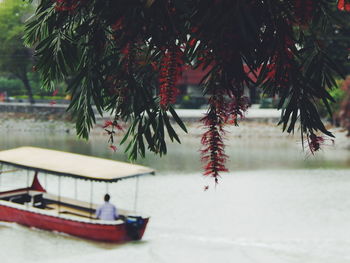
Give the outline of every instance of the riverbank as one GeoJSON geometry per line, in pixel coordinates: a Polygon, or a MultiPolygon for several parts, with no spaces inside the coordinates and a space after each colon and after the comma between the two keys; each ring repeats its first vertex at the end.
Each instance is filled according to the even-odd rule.
{"type": "MultiPolygon", "coordinates": [[[[58,119],[56,118],[41,118],[36,115],[25,113],[0,113],[0,124],[1,132],[10,134],[14,132],[35,133],[67,134],[76,135],[75,124],[71,119],[67,118],[58,119]]],[[[273,138],[277,140],[288,140],[301,141],[299,131],[294,135],[282,132],[282,127],[277,125],[278,121],[265,117],[259,117],[255,118],[259,113],[261,115],[265,112],[253,111],[250,116],[255,116],[254,118],[250,117],[241,121],[239,126],[226,126],[226,139],[235,138],[240,138],[250,140],[263,140],[266,138],[273,138]]],[[[200,111],[192,111],[192,115],[187,111],[179,110],[179,115],[183,118],[187,113],[187,116],[192,116],[192,120],[187,118],[184,121],[188,131],[187,134],[174,123],[174,128],[183,141],[194,138],[199,140],[204,131],[202,124],[197,121],[193,121],[195,116],[199,117],[200,111]]],[[[330,127],[326,127],[331,130],[336,137],[335,142],[338,147],[350,149],[350,139],[346,135],[346,131],[341,128],[330,127]]],[[[91,136],[104,137],[108,137],[105,131],[102,127],[104,123],[107,119],[98,119],[94,127],[91,132],[91,136]]],[[[117,140],[124,136],[123,131],[117,134],[117,140]]],[[[329,139],[327,144],[332,144],[331,139],[329,139]]],[[[124,125],[125,131],[128,125],[124,125]]]]}
{"type": "MultiPolygon", "coordinates": [[[[0,125],[2,132],[11,133],[11,132],[46,133],[76,134],[74,119],[66,112],[67,105],[61,104],[37,104],[31,105],[27,103],[0,103],[0,125]]],[[[283,133],[281,126],[277,125],[281,112],[276,109],[260,109],[257,105],[253,105],[246,113],[244,117],[240,122],[239,127],[233,126],[228,126],[225,128],[226,132],[226,139],[230,140],[232,138],[251,140],[263,140],[266,138],[272,138],[278,140],[293,140],[302,144],[299,132],[295,135],[283,133]]],[[[206,109],[176,109],[177,113],[184,122],[188,130],[187,134],[180,129],[175,123],[174,128],[179,135],[183,142],[193,138],[199,140],[204,131],[203,127],[199,120],[204,116],[206,109]]],[[[331,130],[337,138],[334,141],[338,147],[350,150],[350,140],[343,129],[330,126],[326,128],[331,130]]],[[[111,120],[114,118],[107,114],[103,118],[96,113],[96,124],[89,135],[94,136],[108,137],[105,131],[102,127],[106,120],[111,120]]],[[[115,138],[119,140],[125,135],[121,131],[115,138]]],[[[329,137],[326,141],[327,145],[333,145],[333,140],[329,137]]],[[[124,125],[126,130],[128,125],[124,125]]]]}
{"type": "MultiPolygon", "coordinates": [[[[31,105],[27,103],[0,103],[0,125],[3,130],[11,131],[46,132],[44,131],[55,132],[75,133],[75,124],[73,118],[66,111],[67,105],[57,104],[59,105],[37,104],[31,105]]],[[[275,132],[280,134],[279,130],[276,126],[280,116],[280,112],[275,109],[261,109],[254,107],[248,110],[246,115],[241,121],[241,127],[228,127],[228,136],[240,137],[249,134],[252,129],[259,130],[259,136],[276,136],[275,132]],[[256,129],[258,125],[259,129],[256,129]]],[[[177,113],[187,126],[188,130],[187,136],[175,123],[174,128],[180,135],[188,137],[195,137],[200,136],[203,132],[202,126],[200,120],[206,113],[206,109],[176,109],[177,113]]],[[[96,124],[94,128],[91,132],[92,136],[106,133],[102,127],[106,120],[112,120],[113,116],[106,115],[103,117],[96,113],[96,124]]],[[[127,130],[127,125],[124,126],[127,130]]],[[[122,134],[117,135],[122,137],[122,134]]]]}
{"type": "Polygon", "coordinates": [[[50,120],[63,120],[68,121],[72,119],[70,114],[66,112],[67,104],[57,104],[53,101],[50,103],[38,103],[34,104],[14,102],[0,102],[0,115],[1,119],[6,118],[4,119],[15,118],[27,119],[50,120]]]}
{"type": "MultiPolygon", "coordinates": [[[[52,103],[37,103],[32,105],[28,103],[10,102],[12,103],[0,102],[0,118],[11,118],[15,117],[26,118],[31,118],[43,120],[72,120],[71,114],[66,111],[68,104],[56,104],[53,100],[52,103]]],[[[258,105],[252,105],[245,114],[244,121],[263,122],[272,123],[279,120],[281,112],[276,109],[260,109],[258,105]]],[[[176,109],[178,115],[186,122],[197,122],[206,114],[206,109],[176,109]]],[[[107,111],[102,117],[94,108],[96,119],[101,120],[111,119],[107,111]]]]}
{"type": "MultiPolygon", "coordinates": [[[[36,131],[67,132],[67,128],[71,132],[75,133],[75,123],[73,120],[64,118],[63,119],[57,118],[41,118],[38,115],[25,113],[0,113],[0,126],[2,130],[15,131],[36,131]]],[[[259,118],[246,118],[240,121],[240,127],[233,126],[227,127],[227,135],[241,136],[249,134],[249,131],[255,128],[261,130],[260,135],[267,134],[271,136],[276,133],[280,134],[280,127],[277,126],[277,119],[275,122],[271,119],[268,121],[264,121],[259,118]]],[[[183,119],[188,131],[188,136],[197,136],[203,132],[203,128],[201,122],[199,121],[202,116],[202,111],[191,112],[195,114],[190,115],[186,111],[183,117],[184,110],[179,110],[179,116],[183,119]]],[[[106,133],[102,127],[106,120],[110,120],[113,118],[106,118],[102,119],[96,119],[96,124],[92,131],[92,134],[97,134],[106,133]]],[[[179,134],[186,135],[186,133],[182,131],[178,125],[174,123],[174,128],[179,134]]],[[[127,124],[123,125],[127,130],[127,124]]]]}

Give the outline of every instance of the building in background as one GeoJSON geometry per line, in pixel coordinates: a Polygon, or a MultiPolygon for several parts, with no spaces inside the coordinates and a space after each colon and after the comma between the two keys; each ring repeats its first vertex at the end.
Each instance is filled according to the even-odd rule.
{"type": "MultiPolygon", "coordinates": [[[[183,71],[182,76],[178,81],[177,86],[180,91],[180,94],[177,103],[180,108],[197,108],[206,107],[207,103],[207,98],[203,97],[203,91],[200,85],[201,81],[210,70],[209,66],[206,70],[198,69],[193,69],[187,68],[183,71]]],[[[254,87],[250,88],[246,87],[244,92],[246,96],[250,99],[250,104],[260,104],[261,91],[254,87]]],[[[250,69],[246,66],[244,69],[249,75],[249,76],[254,82],[257,80],[255,74],[251,73],[250,69]]]]}

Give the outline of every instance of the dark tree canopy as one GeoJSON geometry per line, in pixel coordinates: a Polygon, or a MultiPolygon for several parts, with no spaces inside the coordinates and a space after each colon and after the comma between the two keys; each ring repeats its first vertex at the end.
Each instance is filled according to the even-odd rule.
{"type": "Polygon", "coordinates": [[[115,119],[105,125],[112,138],[121,121],[129,122],[130,126],[122,142],[128,141],[129,157],[135,159],[139,155],[144,156],[146,148],[160,155],[167,153],[165,138],[167,133],[171,140],[180,141],[169,119],[168,112],[182,129],[187,130],[173,108],[178,92],[175,84],[185,66],[209,71],[202,81],[203,93],[210,96],[207,115],[202,120],[207,129],[202,138],[202,155],[205,166],[205,175],[213,176],[216,181],[220,171],[226,171],[223,137],[225,125],[237,124],[249,105],[243,94],[243,88],[257,86],[270,95],[278,95],[280,99],[279,106],[283,111],[280,123],[287,132],[292,133],[299,120],[301,135],[305,135],[312,152],[317,151],[323,139],[320,134],[334,136],[324,127],[315,104],[321,100],[331,112],[329,104],[332,100],[328,90],[336,85],[335,76],[342,76],[342,71],[329,55],[332,51],[326,39],[327,32],[336,24],[342,23],[332,10],[350,11],[350,2],[346,0],[136,0],[41,0],[34,15],[26,25],[26,43],[35,47],[36,66],[47,88],[53,89],[55,81],[69,80],[68,92],[72,94],[69,110],[76,115],[77,134],[86,138],[95,121],[93,104],[101,114],[107,110],[115,115],[115,119]],[[249,74],[245,71],[244,67],[249,67],[249,74]]]}

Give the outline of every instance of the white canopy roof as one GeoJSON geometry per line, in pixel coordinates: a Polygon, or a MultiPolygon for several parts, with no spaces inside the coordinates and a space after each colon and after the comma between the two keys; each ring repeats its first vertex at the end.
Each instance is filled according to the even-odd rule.
{"type": "Polygon", "coordinates": [[[0,151],[0,163],[8,164],[27,169],[41,171],[57,175],[66,176],[90,180],[111,182],[133,177],[145,175],[154,173],[154,170],[150,168],[138,165],[83,155],[33,147],[22,147],[3,151],[0,151]]]}

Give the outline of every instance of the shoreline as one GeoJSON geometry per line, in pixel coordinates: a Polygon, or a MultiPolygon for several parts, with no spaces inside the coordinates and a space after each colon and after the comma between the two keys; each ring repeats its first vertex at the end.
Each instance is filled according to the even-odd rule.
{"type": "MultiPolygon", "coordinates": [[[[22,132],[40,132],[67,133],[75,135],[75,122],[66,116],[47,116],[47,118],[27,113],[0,113],[0,123],[1,131],[22,132]]],[[[282,126],[278,125],[278,121],[274,122],[270,120],[269,122],[253,119],[244,119],[239,122],[239,126],[227,126],[225,129],[227,138],[236,137],[241,138],[269,138],[273,137],[277,139],[295,138],[299,138],[299,131],[297,130],[294,135],[282,131],[282,126]]],[[[184,120],[188,133],[186,134],[175,122],[173,127],[180,137],[200,137],[204,130],[203,125],[198,121],[184,120]]],[[[91,131],[91,136],[105,135],[106,133],[102,127],[105,121],[110,119],[109,118],[101,119],[96,119],[96,123],[91,131]]],[[[350,144],[350,138],[346,137],[346,130],[342,128],[338,128],[333,126],[328,125],[328,127],[336,136],[336,141],[338,141],[338,137],[342,138],[342,141],[348,140],[350,144]]],[[[117,137],[122,137],[122,134],[117,134],[117,137]]],[[[127,129],[127,124],[124,124],[125,130],[127,129]]]]}

